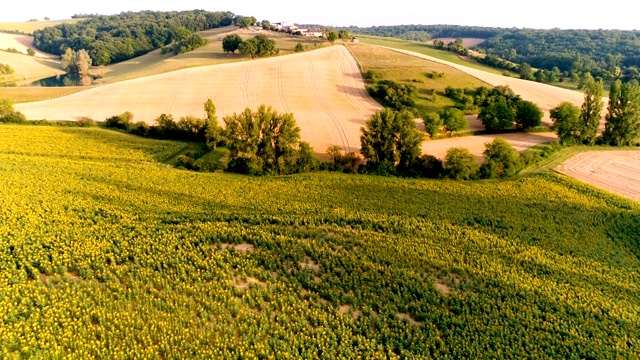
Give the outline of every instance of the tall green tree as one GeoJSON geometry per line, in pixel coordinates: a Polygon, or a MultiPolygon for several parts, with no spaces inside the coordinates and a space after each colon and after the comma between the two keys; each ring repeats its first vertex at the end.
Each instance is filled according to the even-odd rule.
{"type": "Polygon", "coordinates": [[[297,157],[300,135],[300,130],[297,126],[293,114],[280,114],[271,107],[261,105],[254,113],[248,107],[243,113],[227,116],[223,119],[225,123],[225,135],[227,147],[230,151],[229,164],[229,169],[236,172],[254,174],[272,173],[283,174],[294,171],[297,157]]]}
{"type": "Polygon", "coordinates": [[[603,84],[602,80],[596,81],[588,72],[585,76],[584,88],[585,92],[584,102],[581,108],[580,118],[583,124],[583,128],[580,137],[583,144],[591,145],[595,144],[601,119],[601,112],[603,108],[602,93],[603,95],[603,84]]]}
{"type": "Polygon", "coordinates": [[[580,116],[580,108],[568,102],[564,102],[555,108],[550,110],[550,116],[553,121],[554,128],[560,140],[560,143],[564,145],[575,145],[581,143],[581,136],[584,125],[581,121],[580,116]]]}
{"type": "Polygon", "coordinates": [[[623,84],[620,80],[616,80],[611,85],[609,98],[610,98],[606,121],[605,130],[602,136],[604,143],[615,146],[627,146],[634,145],[640,137],[640,86],[636,80],[623,84]]]}
{"type": "Polygon", "coordinates": [[[83,77],[88,75],[88,71],[92,64],[92,60],[87,51],[82,49],[77,52],[70,48],[67,48],[62,58],[62,66],[64,70],[71,74],[76,74],[83,77]]]}
{"type": "Polygon", "coordinates": [[[224,37],[222,43],[223,51],[228,52],[235,53],[240,47],[240,46],[243,42],[242,38],[237,34],[233,33],[235,34],[230,34],[224,37]]]}
{"type": "Polygon", "coordinates": [[[372,172],[383,174],[394,173],[396,165],[401,168],[409,167],[412,161],[419,157],[421,150],[420,146],[425,136],[417,129],[413,115],[407,111],[396,111],[386,108],[376,113],[369,119],[361,130],[362,134],[360,138],[361,146],[360,152],[367,162],[367,168],[372,172]]]}
{"type": "Polygon", "coordinates": [[[443,110],[440,114],[440,118],[442,119],[445,129],[451,133],[464,130],[468,128],[469,123],[464,114],[461,110],[453,108],[443,110]]]}
{"type": "Polygon", "coordinates": [[[456,180],[468,180],[476,178],[479,170],[479,166],[477,158],[467,149],[462,147],[453,147],[448,150],[445,157],[444,166],[444,170],[447,177],[456,180]]]}
{"type": "Polygon", "coordinates": [[[219,124],[215,106],[212,100],[208,99],[205,103],[204,106],[206,117],[206,122],[205,139],[207,144],[210,148],[215,149],[220,142],[224,139],[222,129],[219,124]]]}
{"type": "Polygon", "coordinates": [[[497,101],[492,103],[487,106],[483,107],[478,116],[478,118],[484,125],[487,131],[492,132],[512,128],[515,118],[515,114],[513,108],[509,106],[506,100],[501,97],[497,101]]]}
{"type": "Polygon", "coordinates": [[[496,138],[491,142],[486,144],[483,154],[485,161],[480,170],[481,173],[484,178],[497,178],[515,176],[522,168],[523,164],[520,155],[515,148],[502,138],[496,138]]]}
{"type": "Polygon", "coordinates": [[[544,114],[542,110],[534,103],[530,101],[522,101],[518,106],[516,112],[516,123],[517,127],[522,129],[526,131],[530,129],[541,125],[541,121],[544,114]]]}
{"type": "Polygon", "coordinates": [[[337,32],[333,31],[331,31],[327,33],[327,39],[332,43],[333,43],[337,40],[339,36],[337,32]]]}
{"type": "Polygon", "coordinates": [[[444,123],[442,119],[438,113],[427,113],[423,119],[424,124],[426,133],[428,133],[433,140],[441,130],[444,123]]]}

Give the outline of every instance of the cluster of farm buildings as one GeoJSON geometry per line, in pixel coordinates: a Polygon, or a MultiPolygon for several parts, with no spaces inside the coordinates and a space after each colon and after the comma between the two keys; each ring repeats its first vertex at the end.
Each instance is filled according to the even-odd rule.
{"type": "Polygon", "coordinates": [[[271,24],[271,29],[275,31],[284,32],[294,35],[313,37],[317,37],[321,38],[324,36],[323,32],[319,29],[311,29],[301,28],[297,26],[292,22],[282,22],[278,23],[271,24]]]}

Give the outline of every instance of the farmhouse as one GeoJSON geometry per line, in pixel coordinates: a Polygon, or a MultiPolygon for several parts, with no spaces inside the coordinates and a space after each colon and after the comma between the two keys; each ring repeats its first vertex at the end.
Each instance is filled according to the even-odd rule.
{"type": "Polygon", "coordinates": [[[271,26],[278,30],[281,30],[286,29],[284,30],[296,25],[292,22],[281,22],[277,23],[271,24],[273,25],[271,26]]]}

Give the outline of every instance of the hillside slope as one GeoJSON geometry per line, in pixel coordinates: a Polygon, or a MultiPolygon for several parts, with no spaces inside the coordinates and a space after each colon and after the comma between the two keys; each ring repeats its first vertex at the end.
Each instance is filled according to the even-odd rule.
{"type": "Polygon", "coordinates": [[[242,111],[247,107],[255,108],[262,104],[270,105],[281,112],[293,112],[302,131],[302,138],[320,152],[332,145],[339,145],[351,152],[359,149],[360,128],[373,113],[382,108],[367,93],[358,65],[344,46],[334,46],[305,53],[246,62],[188,69],[101,86],[65,97],[40,102],[16,105],[16,109],[31,119],[71,120],[86,116],[99,120],[131,110],[137,120],[152,123],[161,113],[172,114],[177,118],[188,115],[202,116],[204,103],[209,97],[213,100],[220,116],[242,111]]]}
{"type": "Polygon", "coordinates": [[[102,129],[19,126],[0,126],[0,335],[0,358],[180,358],[201,359],[268,358],[296,359],[335,358],[417,359],[440,358],[640,358],[640,206],[560,175],[546,174],[499,182],[463,182],[418,180],[322,173],[280,177],[254,177],[181,171],[156,162],[181,149],[180,143],[144,139],[102,129]]]}

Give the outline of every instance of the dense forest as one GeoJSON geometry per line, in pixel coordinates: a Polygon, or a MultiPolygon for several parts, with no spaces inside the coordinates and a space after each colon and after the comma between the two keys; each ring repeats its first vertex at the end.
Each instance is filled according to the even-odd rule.
{"type": "Polygon", "coordinates": [[[210,12],[202,10],[177,12],[156,12],[152,11],[136,12],[124,12],[118,15],[104,16],[95,15],[86,20],[73,24],[64,24],[39,30],[34,32],[35,46],[40,50],[55,54],[61,55],[69,48],[77,51],[84,49],[88,51],[95,65],[106,65],[123,61],[139,56],[172,43],[177,44],[184,43],[188,45],[194,43],[195,32],[230,25],[234,23],[236,16],[230,12],[210,12]]]}
{"type": "Polygon", "coordinates": [[[358,34],[392,37],[409,40],[426,41],[430,39],[446,37],[455,38],[474,37],[488,40],[476,46],[475,49],[518,64],[528,63],[535,68],[550,70],[556,67],[565,72],[573,71],[577,73],[591,72],[594,76],[609,79],[623,75],[627,78],[637,77],[640,64],[640,31],[604,30],[581,30],[497,28],[466,26],[438,25],[401,25],[364,28],[354,27],[347,28],[350,32],[358,34]]]}

